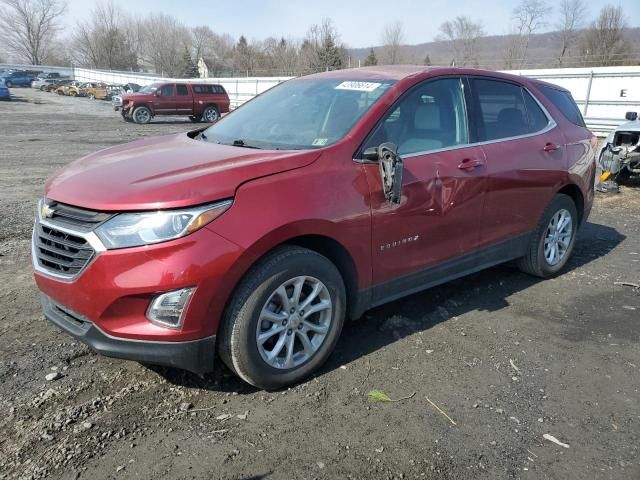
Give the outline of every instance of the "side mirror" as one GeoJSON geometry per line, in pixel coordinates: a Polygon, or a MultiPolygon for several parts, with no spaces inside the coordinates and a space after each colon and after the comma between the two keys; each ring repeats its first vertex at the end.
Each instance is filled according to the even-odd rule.
{"type": "Polygon", "coordinates": [[[162,96],[162,91],[159,89],[155,91],[154,95],[158,97],[162,96]]]}
{"type": "MultiPolygon", "coordinates": [[[[393,204],[399,204],[401,199],[403,176],[403,162],[401,158],[397,153],[397,148],[395,144],[391,143],[384,143],[377,147],[377,156],[379,164],[383,189],[386,199],[393,204]]],[[[364,153],[366,159],[367,150],[364,153]]]]}
{"type": "Polygon", "coordinates": [[[636,112],[626,112],[625,119],[631,121],[635,121],[638,117],[638,113],[636,112]]]}

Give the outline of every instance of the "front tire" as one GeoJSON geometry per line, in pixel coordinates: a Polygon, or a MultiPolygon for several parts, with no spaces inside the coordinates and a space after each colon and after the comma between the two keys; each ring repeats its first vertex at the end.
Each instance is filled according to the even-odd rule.
{"type": "Polygon", "coordinates": [[[557,194],[546,208],[538,225],[532,237],[527,254],[518,261],[518,267],[525,273],[542,278],[550,278],[556,276],[565,266],[573,250],[579,220],[576,206],[572,198],[564,194],[557,194]]]}
{"type": "Polygon", "coordinates": [[[150,109],[141,105],[133,110],[132,117],[135,123],[142,124],[148,124],[151,120],[152,115],[150,109]]]}
{"type": "Polygon", "coordinates": [[[293,246],[277,248],[253,267],[238,287],[225,313],[219,335],[219,353],[226,365],[245,381],[257,387],[270,390],[283,388],[301,382],[325,362],[335,347],[344,323],[346,299],[344,282],[337,268],[325,257],[311,250],[293,246]]]}
{"type": "Polygon", "coordinates": [[[13,87],[13,83],[10,81],[6,81],[5,83],[7,88],[11,88],[13,87]]]}

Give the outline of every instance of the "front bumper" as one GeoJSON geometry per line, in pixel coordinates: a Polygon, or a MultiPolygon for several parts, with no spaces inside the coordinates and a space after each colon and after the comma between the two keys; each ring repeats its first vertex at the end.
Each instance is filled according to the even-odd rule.
{"type": "Polygon", "coordinates": [[[134,340],[115,337],[108,334],[101,330],[96,324],[65,307],[56,303],[49,297],[43,294],[41,298],[45,317],[64,331],[87,345],[96,352],[106,356],[156,365],[160,365],[183,369],[201,375],[213,370],[215,354],[216,337],[212,336],[190,341],[177,342],[134,340]]]}

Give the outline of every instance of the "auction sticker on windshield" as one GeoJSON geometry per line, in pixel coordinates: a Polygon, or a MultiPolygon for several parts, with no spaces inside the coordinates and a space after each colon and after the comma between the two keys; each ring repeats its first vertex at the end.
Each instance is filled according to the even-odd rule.
{"type": "Polygon", "coordinates": [[[346,90],[358,91],[365,92],[370,92],[374,90],[379,87],[382,83],[373,82],[351,81],[345,81],[335,87],[335,89],[346,90]]]}

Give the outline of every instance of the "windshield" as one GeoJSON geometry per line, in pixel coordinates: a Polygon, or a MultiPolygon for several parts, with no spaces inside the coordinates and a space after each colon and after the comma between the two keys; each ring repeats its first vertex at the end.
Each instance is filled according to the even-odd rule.
{"type": "Polygon", "coordinates": [[[283,83],[263,93],[207,129],[201,137],[207,141],[230,145],[270,149],[305,149],[320,148],[335,143],[344,137],[356,123],[379,99],[395,82],[391,81],[350,81],[331,79],[299,79],[283,83]]]}
{"type": "Polygon", "coordinates": [[[159,83],[153,83],[155,84],[151,84],[144,87],[139,90],[139,93],[151,93],[156,92],[154,91],[162,85],[159,83]]]}

